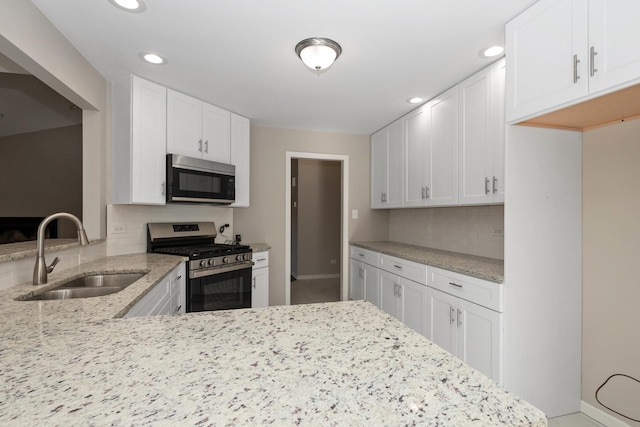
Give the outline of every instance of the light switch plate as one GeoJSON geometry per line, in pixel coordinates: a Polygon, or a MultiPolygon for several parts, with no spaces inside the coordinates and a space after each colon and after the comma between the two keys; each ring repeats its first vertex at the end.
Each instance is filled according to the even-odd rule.
{"type": "Polygon", "coordinates": [[[358,219],[358,211],[359,210],[356,209],[352,210],[352,219],[358,219]]]}

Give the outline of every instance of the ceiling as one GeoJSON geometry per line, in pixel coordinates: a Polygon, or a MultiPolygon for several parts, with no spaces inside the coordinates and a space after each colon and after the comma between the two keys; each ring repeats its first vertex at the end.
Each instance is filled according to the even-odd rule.
{"type": "Polygon", "coordinates": [[[326,0],[320,1],[268,0],[146,0],[147,9],[142,13],[131,13],[115,7],[107,0],[31,0],[105,78],[111,81],[132,73],[199,98],[252,119],[253,123],[270,126],[370,134],[414,108],[406,100],[415,95],[430,99],[491,62],[478,54],[483,48],[504,43],[504,24],[536,0],[326,0]],[[327,72],[317,75],[304,66],[293,51],[297,42],[308,37],[328,37],[342,45],[343,54],[327,72]],[[138,54],[149,51],[159,53],[168,59],[168,64],[156,66],[142,62],[138,54]]]}

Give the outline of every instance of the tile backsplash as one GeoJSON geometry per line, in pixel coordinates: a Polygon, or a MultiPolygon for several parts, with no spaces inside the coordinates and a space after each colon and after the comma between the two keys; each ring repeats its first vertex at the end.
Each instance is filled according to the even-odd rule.
{"type": "Polygon", "coordinates": [[[107,205],[107,256],[146,252],[147,236],[147,222],[179,222],[202,221],[214,221],[217,228],[225,224],[231,225],[225,231],[223,236],[218,232],[216,243],[224,243],[225,238],[233,239],[233,208],[204,205],[189,205],[174,204],[163,206],[127,205],[107,205]]]}
{"type": "Polygon", "coordinates": [[[454,207],[418,209],[399,209],[390,211],[389,230],[389,240],[397,242],[493,258],[504,259],[504,205],[492,206],[454,207]]]}

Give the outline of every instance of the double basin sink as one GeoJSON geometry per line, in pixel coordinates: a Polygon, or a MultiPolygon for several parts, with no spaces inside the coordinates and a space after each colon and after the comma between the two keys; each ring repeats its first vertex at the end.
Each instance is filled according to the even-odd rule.
{"type": "Polygon", "coordinates": [[[54,288],[26,298],[20,298],[24,301],[45,300],[57,300],[83,298],[102,296],[112,294],[122,290],[144,276],[147,273],[114,273],[110,274],[90,274],[79,277],[63,283],[54,288]]]}

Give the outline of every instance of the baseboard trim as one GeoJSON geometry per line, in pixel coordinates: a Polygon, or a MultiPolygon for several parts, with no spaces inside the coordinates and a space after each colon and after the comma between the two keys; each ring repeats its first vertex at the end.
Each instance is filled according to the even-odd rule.
{"type": "Polygon", "coordinates": [[[301,275],[297,276],[296,280],[302,280],[321,279],[329,279],[340,278],[340,274],[322,274],[320,275],[301,275]]]}
{"type": "Polygon", "coordinates": [[[603,411],[584,401],[581,401],[581,412],[608,427],[631,427],[630,425],[623,421],[603,411]]]}

